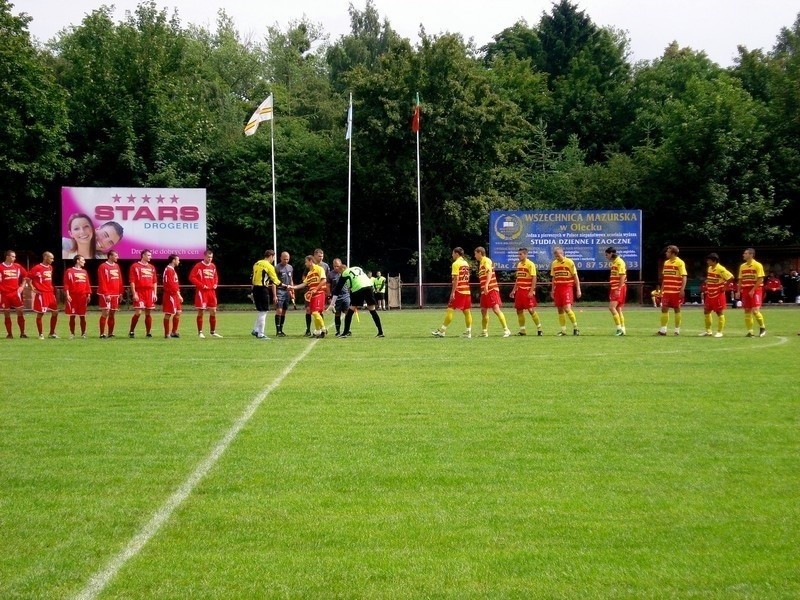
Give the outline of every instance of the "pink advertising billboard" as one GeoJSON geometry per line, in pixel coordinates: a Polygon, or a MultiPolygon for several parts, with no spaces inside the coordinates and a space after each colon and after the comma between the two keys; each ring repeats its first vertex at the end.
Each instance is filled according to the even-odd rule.
{"type": "Polygon", "coordinates": [[[171,253],[189,259],[201,259],[206,248],[206,190],[177,188],[93,188],[63,187],[61,228],[62,242],[62,258],[73,258],[79,254],[87,258],[105,258],[111,249],[118,252],[120,259],[138,259],[142,250],[151,249],[153,259],[166,259],[171,253]]]}

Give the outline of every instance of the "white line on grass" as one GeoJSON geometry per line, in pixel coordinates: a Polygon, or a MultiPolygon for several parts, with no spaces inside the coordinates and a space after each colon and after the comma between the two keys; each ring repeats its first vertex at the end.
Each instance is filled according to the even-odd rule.
{"type": "Polygon", "coordinates": [[[154,514],[148,523],[132,538],[121,552],[112,558],[102,570],[93,575],[86,586],[75,598],[85,600],[94,598],[103,591],[128,560],[136,556],[141,550],[169,519],[174,511],[187,499],[197,485],[218,461],[241,430],[246,425],[269,394],[276,389],[291,372],[310,352],[316,344],[316,339],[304,349],[267,387],[263,389],[245,409],[238,419],[187,479],[154,514]]]}

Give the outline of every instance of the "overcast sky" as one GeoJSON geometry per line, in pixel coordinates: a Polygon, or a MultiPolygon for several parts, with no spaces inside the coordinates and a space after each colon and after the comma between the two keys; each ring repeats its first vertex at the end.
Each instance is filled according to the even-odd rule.
{"type": "MultiPolygon", "coordinates": [[[[576,4],[597,24],[627,31],[631,44],[632,60],[658,58],[668,44],[675,40],[681,45],[705,51],[711,59],[723,66],[730,66],[737,53],[737,44],[752,49],[771,49],[781,28],[792,26],[800,9],[800,2],[785,0],[577,0],[576,4]]],[[[479,47],[492,40],[492,36],[523,18],[531,25],[537,24],[544,10],[549,12],[553,2],[548,0],[374,0],[381,18],[388,18],[393,29],[416,44],[421,23],[429,34],[447,31],[460,33],[467,39],[472,38],[479,47]]],[[[266,33],[266,27],[277,23],[283,30],[291,20],[307,16],[311,21],[320,23],[332,42],[349,31],[348,0],[157,0],[158,7],[177,8],[182,25],[194,24],[214,28],[218,6],[222,6],[234,20],[241,34],[258,39],[266,33]]],[[[116,5],[115,18],[120,19],[139,4],[139,0],[12,0],[14,13],[25,12],[34,19],[29,26],[31,33],[43,42],[65,27],[79,24],[85,15],[105,3],[116,5]]],[[[363,9],[366,0],[352,0],[356,8],[363,9]]]]}

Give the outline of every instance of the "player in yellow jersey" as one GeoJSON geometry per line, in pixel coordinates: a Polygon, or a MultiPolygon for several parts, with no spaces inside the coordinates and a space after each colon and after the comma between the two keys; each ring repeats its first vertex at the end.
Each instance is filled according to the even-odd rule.
{"type": "Polygon", "coordinates": [[[471,298],[469,285],[470,271],[469,263],[463,258],[464,252],[463,248],[457,247],[452,250],[453,263],[451,270],[452,288],[443,324],[431,333],[436,337],[445,337],[446,331],[454,316],[455,310],[461,310],[464,315],[466,329],[462,336],[467,338],[471,338],[472,317],[471,312],[471,298]]]}
{"type": "Polygon", "coordinates": [[[517,265],[515,285],[509,296],[514,300],[520,329],[517,336],[527,336],[524,311],[528,311],[532,317],[534,323],[537,327],[537,336],[543,335],[540,319],[535,309],[538,304],[536,294],[537,271],[536,266],[528,257],[528,248],[519,248],[518,253],[519,261],[517,265]]]}
{"type": "Polygon", "coordinates": [[[478,272],[480,283],[480,300],[482,319],[482,330],[481,337],[488,337],[488,310],[491,309],[497,317],[503,327],[504,332],[503,337],[508,337],[512,334],[508,328],[505,316],[500,309],[501,303],[499,291],[499,287],[494,269],[492,260],[487,256],[484,248],[479,246],[474,251],[474,257],[478,262],[478,272]]]}
{"type": "Polygon", "coordinates": [[[685,289],[688,276],[684,261],[678,257],[679,249],[676,245],[669,245],[666,250],[666,259],[662,267],[661,280],[661,288],[662,292],[660,326],[657,335],[666,336],[669,319],[669,310],[673,309],[675,316],[675,325],[674,334],[679,336],[682,318],[681,309],[685,296],[685,289]]]}
{"type": "Polygon", "coordinates": [[[563,247],[556,245],[553,249],[554,259],[551,264],[550,273],[552,277],[553,293],[554,302],[558,312],[560,327],[559,336],[566,336],[566,320],[568,317],[573,327],[573,335],[580,335],[576,317],[572,307],[575,298],[581,298],[581,291],[580,282],[574,262],[565,256],[563,247]]]}
{"type": "Polygon", "coordinates": [[[305,264],[307,272],[302,283],[290,287],[296,290],[308,288],[304,296],[314,325],[312,337],[324,338],[327,333],[327,331],[322,314],[325,308],[325,303],[327,292],[327,281],[325,271],[323,267],[315,262],[313,254],[305,257],[305,264]]]}
{"type": "Polygon", "coordinates": [[[613,246],[605,249],[605,257],[609,263],[610,271],[609,309],[616,327],[616,336],[622,336],[626,335],[625,322],[623,312],[623,308],[626,302],[627,286],[627,277],[626,264],[623,259],[619,257],[616,250],[613,246]]]}
{"type": "Polygon", "coordinates": [[[741,298],[745,314],[745,323],[748,330],[747,337],[754,337],[753,328],[753,319],[757,320],[759,327],[758,337],[766,336],[765,320],[760,310],[763,298],[764,270],[762,264],[755,260],[755,249],[751,247],[746,249],[743,254],[744,263],[739,267],[739,286],[736,298],[741,298]]]}
{"type": "Polygon", "coordinates": [[[723,332],[726,321],[724,311],[726,307],[726,284],[733,280],[733,275],[723,266],[719,262],[719,256],[715,253],[710,253],[706,258],[707,270],[705,283],[704,308],[704,331],[699,336],[704,337],[712,336],[719,338],[723,337],[723,332]],[[712,334],[712,313],[716,313],[718,317],[718,326],[716,334],[712,334]]]}

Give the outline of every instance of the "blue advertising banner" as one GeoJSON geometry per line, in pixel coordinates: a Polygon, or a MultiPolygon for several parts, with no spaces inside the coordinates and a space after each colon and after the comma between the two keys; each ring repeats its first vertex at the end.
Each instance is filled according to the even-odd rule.
{"type": "Polygon", "coordinates": [[[552,260],[552,248],[558,245],[563,246],[566,256],[574,260],[578,270],[604,270],[609,268],[604,252],[607,247],[614,246],[630,270],[641,270],[642,210],[598,210],[594,211],[490,211],[489,254],[498,270],[514,270],[518,261],[518,248],[524,247],[528,248],[530,258],[540,270],[548,269],[552,260]]]}

